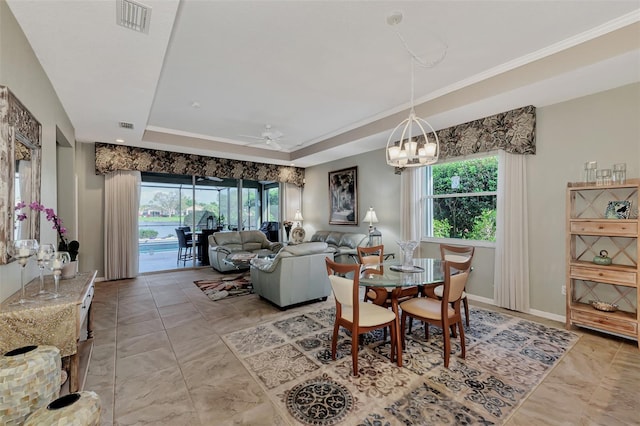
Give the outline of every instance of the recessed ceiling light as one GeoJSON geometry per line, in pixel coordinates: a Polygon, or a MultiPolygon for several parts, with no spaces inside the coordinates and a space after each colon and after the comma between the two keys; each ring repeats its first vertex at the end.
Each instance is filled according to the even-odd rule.
{"type": "Polygon", "coordinates": [[[202,106],[201,105],[199,102],[195,101],[193,103],[192,101],[191,107],[197,109],[198,109],[202,106]]]}
{"type": "Polygon", "coordinates": [[[114,140],[116,141],[114,142],[120,143],[124,143],[124,140],[119,138],[114,140]]]}

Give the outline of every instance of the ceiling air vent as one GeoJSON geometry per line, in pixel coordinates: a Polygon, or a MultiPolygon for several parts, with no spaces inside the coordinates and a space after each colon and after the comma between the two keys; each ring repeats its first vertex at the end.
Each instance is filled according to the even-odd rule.
{"type": "Polygon", "coordinates": [[[148,34],[150,21],[151,7],[136,2],[131,0],[116,0],[117,6],[117,24],[129,29],[147,34],[148,34]]]}
{"type": "Polygon", "coordinates": [[[129,129],[133,129],[134,127],[135,126],[131,123],[125,122],[119,122],[119,127],[122,128],[129,129]]]}

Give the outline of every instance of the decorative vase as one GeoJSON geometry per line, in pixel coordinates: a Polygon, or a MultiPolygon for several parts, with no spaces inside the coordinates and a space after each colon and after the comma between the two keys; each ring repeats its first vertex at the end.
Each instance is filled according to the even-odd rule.
{"type": "Polygon", "coordinates": [[[61,278],[64,279],[68,279],[75,278],[76,275],[78,271],[78,262],[76,259],[75,261],[71,261],[67,263],[62,266],[62,273],[61,278]]]}
{"type": "Polygon", "coordinates": [[[593,260],[593,263],[600,265],[610,265],[612,264],[612,260],[609,256],[608,258],[608,254],[607,250],[601,250],[599,254],[599,256],[595,256],[593,260]]]}
{"type": "Polygon", "coordinates": [[[99,426],[101,410],[100,399],[96,393],[91,391],[80,391],[82,392],[68,394],[53,401],[46,406],[40,408],[31,415],[24,424],[25,426],[50,425],[83,426],[99,426]]]}
{"type": "Polygon", "coordinates": [[[3,425],[21,425],[27,416],[59,396],[61,379],[61,361],[59,348],[52,346],[25,346],[6,353],[0,359],[0,419],[3,425]]]}
{"type": "Polygon", "coordinates": [[[420,243],[418,241],[410,240],[406,241],[397,241],[397,245],[398,244],[402,252],[402,268],[408,270],[413,270],[413,257],[414,251],[420,243]]]}

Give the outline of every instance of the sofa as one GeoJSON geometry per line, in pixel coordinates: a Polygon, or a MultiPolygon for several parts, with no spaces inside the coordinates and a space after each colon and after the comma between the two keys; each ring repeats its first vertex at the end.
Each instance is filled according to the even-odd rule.
{"type": "Polygon", "coordinates": [[[357,263],[357,247],[366,245],[368,241],[368,235],[361,233],[356,233],[332,231],[317,231],[310,239],[311,242],[325,242],[334,253],[335,259],[336,262],[345,263],[357,263]]]}
{"type": "Polygon", "coordinates": [[[326,243],[317,242],[286,246],[273,258],[256,258],[251,261],[251,281],[255,293],[282,309],[305,303],[321,300],[326,300],[331,293],[331,289],[326,268],[325,258],[333,259],[333,253],[326,243]]]}
{"type": "Polygon", "coordinates": [[[224,260],[229,254],[234,253],[242,254],[247,253],[252,253],[261,257],[272,256],[278,253],[282,247],[282,243],[269,241],[263,232],[257,230],[216,232],[208,237],[208,245],[209,261],[212,268],[220,272],[235,271],[239,269],[249,269],[249,264],[236,266],[232,264],[225,263],[224,260]]]}

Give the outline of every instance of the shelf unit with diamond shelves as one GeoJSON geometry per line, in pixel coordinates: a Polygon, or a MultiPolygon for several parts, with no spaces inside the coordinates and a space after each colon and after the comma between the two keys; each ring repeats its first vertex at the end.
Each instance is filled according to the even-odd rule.
{"type": "Polygon", "coordinates": [[[630,338],[637,340],[640,349],[640,314],[638,308],[640,304],[638,257],[640,242],[638,235],[639,224],[637,210],[640,200],[639,188],[640,179],[629,179],[625,184],[601,186],[582,183],[568,183],[567,188],[567,237],[566,310],[566,327],[580,326],[630,338]],[[605,212],[610,201],[629,201],[632,209],[629,219],[609,219],[605,217],[605,212]],[[619,308],[615,313],[596,310],[590,303],[594,300],[617,304],[619,308]],[[606,250],[612,261],[612,265],[598,265],[593,262],[594,257],[599,255],[601,250],[606,250]]]}

